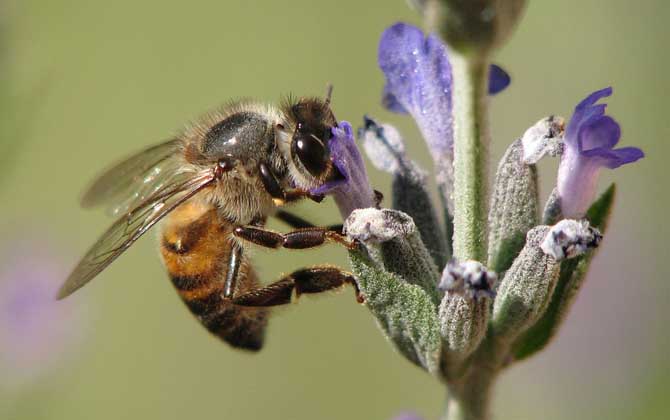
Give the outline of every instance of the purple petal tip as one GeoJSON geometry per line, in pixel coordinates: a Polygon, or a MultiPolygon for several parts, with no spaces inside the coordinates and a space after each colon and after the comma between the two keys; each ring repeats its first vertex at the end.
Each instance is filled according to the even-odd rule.
{"type": "Polygon", "coordinates": [[[490,95],[494,95],[503,91],[509,86],[511,82],[511,78],[509,74],[503,69],[497,65],[493,64],[490,66],[489,77],[489,85],[488,92],[490,95]]]}

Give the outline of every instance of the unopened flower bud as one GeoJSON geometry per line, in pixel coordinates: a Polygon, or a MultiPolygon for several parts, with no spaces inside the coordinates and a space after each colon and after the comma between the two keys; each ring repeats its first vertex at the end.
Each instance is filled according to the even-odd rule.
{"type": "Polygon", "coordinates": [[[546,155],[554,157],[563,153],[563,137],[565,126],[565,122],[564,118],[556,116],[549,116],[539,121],[525,132],[522,138],[523,148],[523,161],[527,164],[536,164],[540,159],[546,155]]]}
{"type": "Polygon", "coordinates": [[[493,288],[497,278],[496,274],[488,270],[480,263],[476,261],[467,261],[461,264],[451,260],[444,270],[438,287],[446,292],[439,309],[440,331],[451,362],[455,359],[462,360],[474,351],[481,342],[485,335],[490,315],[491,300],[495,294],[493,288]]]}
{"type": "Polygon", "coordinates": [[[373,259],[388,272],[396,274],[403,280],[411,284],[415,284],[423,288],[433,300],[436,305],[439,301],[437,287],[437,281],[439,276],[436,266],[422,241],[419,233],[411,217],[401,211],[386,209],[367,208],[355,210],[345,222],[344,231],[350,239],[357,240],[363,243],[373,259]]]}
{"type": "Polygon", "coordinates": [[[602,238],[602,236],[598,230],[590,226],[587,220],[579,220],[564,219],[553,226],[543,241],[541,247],[544,253],[551,256],[558,261],[575,257],[583,254],[590,249],[598,246],[602,238]]]}
{"type": "Polygon", "coordinates": [[[479,298],[489,297],[494,297],[493,287],[497,279],[496,273],[488,270],[481,263],[472,260],[461,263],[452,260],[447,265],[443,271],[441,279],[438,288],[449,293],[459,295],[471,300],[476,300],[479,298]]]}
{"type": "Polygon", "coordinates": [[[545,311],[552,295],[559,275],[560,263],[554,258],[546,254],[540,246],[551,229],[547,226],[538,226],[528,233],[525,246],[501,281],[494,304],[492,319],[493,330],[498,340],[508,343],[534,324],[545,311]]]}
{"type": "Polygon", "coordinates": [[[439,32],[452,48],[463,53],[468,53],[474,51],[488,51],[503,44],[514,29],[520,17],[525,6],[526,0],[480,0],[474,1],[452,0],[428,0],[424,2],[415,2],[415,5],[421,7],[431,29],[439,32]]]}
{"type": "Polygon", "coordinates": [[[497,169],[488,217],[489,228],[488,247],[488,266],[499,273],[507,270],[524,245],[526,233],[533,227],[538,224],[538,210],[539,206],[537,170],[535,166],[524,163],[523,158],[524,147],[520,138],[514,142],[507,150],[500,162],[497,169]]]}
{"type": "Polygon", "coordinates": [[[413,362],[434,373],[439,369],[438,359],[441,349],[441,344],[436,306],[439,302],[437,287],[437,270],[421,239],[411,218],[406,214],[396,210],[368,208],[356,210],[345,221],[344,230],[349,238],[361,242],[364,248],[350,251],[350,261],[361,292],[365,299],[366,305],[377,319],[381,327],[400,352],[413,362]]]}

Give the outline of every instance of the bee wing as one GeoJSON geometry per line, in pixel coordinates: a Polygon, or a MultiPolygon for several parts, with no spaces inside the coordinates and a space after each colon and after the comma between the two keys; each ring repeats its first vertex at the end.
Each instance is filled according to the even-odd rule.
{"type": "Polygon", "coordinates": [[[179,139],[173,139],[147,148],[129,157],[108,169],[98,177],[82,196],[81,205],[86,208],[107,204],[109,213],[114,216],[125,213],[143,201],[171,181],[170,177],[177,173],[177,167],[178,163],[176,157],[181,143],[179,139]]]}
{"type": "Polygon", "coordinates": [[[181,204],[211,184],[215,179],[214,171],[207,171],[203,173],[182,173],[175,176],[170,184],[164,185],[141,203],[118,219],[99,239],[89,250],[72,272],[58,292],[58,299],[64,298],[83,286],[109,265],[158,221],[181,204]]]}

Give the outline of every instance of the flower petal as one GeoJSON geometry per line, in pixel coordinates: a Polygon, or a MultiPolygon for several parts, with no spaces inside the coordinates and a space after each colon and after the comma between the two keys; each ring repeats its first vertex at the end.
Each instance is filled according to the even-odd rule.
{"type": "Polygon", "coordinates": [[[592,93],[583,100],[577,105],[566,130],[566,134],[565,139],[566,143],[573,143],[577,145],[579,131],[581,126],[604,115],[606,107],[606,104],[596,104],[596,102],[602,98],[610,96],[613,91],[611,87],[608,87],[592,93]]]}
{"type": "Polygon", "coordinates": [[[332,162],[342,175],[344,179],[328,182],[310,192],[317,194],[332,194],[344,220],[354,209],[362,208],[375,207],[375,196],[368,179],[364,161],[354,141],[353,129],[347,121],[342,121],[332,129],[333,137],[328,144],[332,162]]]}
{"type": "Polygon", "coordinates": [[[396,128],[388,124],[379,124],[374,120],[365,115],[364,120],[364,127],[359,128],[358,133],[358,138],[363,140],[363,147],[370,161],[374,167],[382,171],[394,174],[400,171],[404,167],[410,165],[405,154],[405,145],[402,137],[396,128]]]}
{"type": "MultiPolygon", "coordinates": [[[[452,100],[451,96],[453,81],[447,46],[436,35],[425,36],[421,29],[405,23],[396,23],[384,31],[380,41],[378,53],[378,63],[387,78],[382,97],[382,105],[394,113],[411,113],[425,139],[435,160],[451,159],[453,146],[452,100]]],[[[492,65],[489,74],[489,95],[498,94],[510,84],[510,77],[500,66],[492,65]]]]}
{"type": "MultiPolygon", "coordinates": [[[[488,91],[489,95],[495,95],[501,92],[507,88],[511,82],[511,77],[506,71],[496,64],[491,64],[489,75],[489,86],[488,91]]],[[[407,114],[408,112],[398,100],[393,92],[392,92],[387,83],[384,87],[382,94],[382,105],[389,111],[401,114],[407,114]]]]}
{"type": "Polygon", "coordinates": [[[586,109],[592,106],[601,99],[605,97],[609,97],[613,92],[613,87],[607,87],[600,90],[596,91],[592,93],[583,100],[576,106],[576,110],[586,109]]]}
{"type": "Polygon", "coordinates": [[[383,32],[379,45],[378,58],[379,65],[386,77],[386,84],[384,100],[395,110],[404,109],[412,115],[426,140],[431,151],[436,159],[451,155],[453,144],[452,119],[451,113],[452,105],[451,95],[452,87],[452,75],[445,45],[434,34],[426,37],[420,29],[404,23],[397,23],[383,32]]]}
{"type": "Polygon", "coordinates": [[[598,148],[612,149],[618,142],[621,134],[621,130],[619,124],[612,118],[608,116],[603,116],[592,121],[587,124],[583,124],[580,129],[578,135],[578,142],[580,150],[585,151],[598,148]]]}
{"type": "Polygon", "coordinates": [[[400,103],[387,84],[384,87],[382,95],[382,105],[388,110],[400,114],[406,114],[408,113],[406,109],[400,103]]]}
{"type": "Polygon", "coordinates": [[[606,104],[595,104],[602,98],[611,95],[613,88],[605,88],[591,94],[578,104],[568,126],[564,140],[565,145],[558,172],[557,189],[562,211],[564,217],[578,219],[584,216],[595,197],[598,175],[602,167],[613,169],[625,164],[633,162],[643,157],[644,153],[639,148],[629,147],[618,149],[611,149],[618,143],[621,133],[620,126],[613,118],[604,115],[606,104]]]}
{"type": "Polygon", "coordinates": [[[626,147],[612,150],[604,148],[598,148],[582,152],[582,156],[592,159],[601,166],[604,166],[610,169],[614,169],[625,164],[634,162],[644,157],[644,153],[641,149],[634,147],[626,147]]]}
{"type": "Polygon", "coordinates": [[[507,72],[503,69],[497,65],[493,64],[490,66],[489,77],[489,85],[488,92],[491,96],[501,92],[508,87],[511,81],[511,78],[507,72]]]}

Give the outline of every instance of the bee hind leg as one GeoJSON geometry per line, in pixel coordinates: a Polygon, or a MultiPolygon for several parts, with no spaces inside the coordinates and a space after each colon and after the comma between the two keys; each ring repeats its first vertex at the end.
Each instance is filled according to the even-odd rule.
{"type": "Polygon", "coordinates": [[[360,304],[364,301],[353,275],[334,266],[321,265],[298,270],[275,282],[259,289],[249,291],[241,295],[232,298],[232,303],[242,306],[248,306],[261,307],[282,305],[290,303],[294,294],[298,297],[302,294],[315,294],[339,288],[347,284],[351,284],[355,290],[357,300],[360,304]]]}

